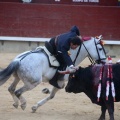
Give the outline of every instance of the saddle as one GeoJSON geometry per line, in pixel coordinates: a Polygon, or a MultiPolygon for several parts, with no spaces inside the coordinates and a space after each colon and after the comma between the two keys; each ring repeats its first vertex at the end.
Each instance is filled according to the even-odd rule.
{"type": "Polygon", "coordinates": [[[52,46],[50,46],[50,44],[46,42],[45,46],[40,46],[35,49],[38,50],[43,50],[41,51],[45,53],[47,57],[49,62],[49,66],[51,67],[58,68],[60,65],[56,58],[55,57],[52,53],[53,51],[52,46]]]}
{"type": "Polygon", "coordinates": [[[54,51],[50,43],[46,41],[45,44],[45,46],[49,52],[53,55],[54,53],[54,51]]]}

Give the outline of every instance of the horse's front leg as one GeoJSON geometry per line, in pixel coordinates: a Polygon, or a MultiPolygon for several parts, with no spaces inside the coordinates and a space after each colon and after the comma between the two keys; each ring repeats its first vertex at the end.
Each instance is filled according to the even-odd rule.
{"type": "Polygon", "coordinates": [[[55,87],[54,86],[49,96],[41,100],[36,104],[32,107],[32,112],[35,112],[37,109],[39,107],[46,103],[47,101],[53,98],[54,98],[54,97],[56,93],[59,89],[55,87]]]}
{"type": "Polygon", "coordinates": [[[19,83],[20,79],[16,76],[14,76],[15,78],[13,82],[8,89],[8,90],[12,96],[15,103],[12,105],[16,108],[18,108],[19,102],[19,100],[14,93],[15,90],[18,83],[19,83]]]}
{"type": "MultiPolygon", "coordinates": [[[[55,95],[59,89],[59,88],[53,87],[52,91],[51,91],[49,96],[43,99],[36,104],[32,107],[32,112],[34,113],[37,109],[38,107],[43,105],[44,104],[49,100],[53,98],[54,98],[55,95]]],[[[65,88],[64,87],[65,85],[65,81],[63,80],[59,80],[57,81],[60,88],[65,88]]]]}

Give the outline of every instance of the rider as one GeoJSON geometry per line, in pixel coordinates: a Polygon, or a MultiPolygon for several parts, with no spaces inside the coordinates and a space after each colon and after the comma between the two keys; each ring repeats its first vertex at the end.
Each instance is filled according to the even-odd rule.
{"type": "Polygon", "coordinates": [[[74,72],[75,70],[75,68],[71,59],[68,53],[69,49],[72,48],[70,49],[75,49],[80,45],[82,41],[81,42],[81,38],[79,30],[77,26],[73,26],[69,32],[61,34],[51,39],[49,42],[51,45],[54,51],[54,56],[55,54],[56,58],[60,64],[60,68],[59,66],[58,70],[65,70],[67,66],[73,71],[70,72],[74,72]]]}

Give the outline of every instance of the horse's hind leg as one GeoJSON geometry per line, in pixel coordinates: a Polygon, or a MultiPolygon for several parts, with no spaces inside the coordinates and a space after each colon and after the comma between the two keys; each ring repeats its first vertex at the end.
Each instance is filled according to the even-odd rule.
{"type": "Polygon", "coordinates": [[[24,110],[26,107],[27,103],[25,99],[22,95],[23,93],[30,90],[34,88],[39,84],[41,83],[37,82],[33,83],[35,84],[28,83],[19,89],[15,91],[15,94],[20,101],[21,103],[21,108],[24,110]]]}
{"type": "Polygon", "coordinates": [[[16,97],[20,100],[21,104],[21,108],[24,110],[26,107],[26,101],[24,97],[22,95],[24,92],[30,90],[25,86],[23,86],[23,87],[15,91],[15,93],[16,97]]]}
{"type": "Polygon", "coordinates": [[[32,107],[32,112],[35,112],[37,109],[39,107],[46,103],[47,101],[53,98],[54,98],[54,97],[56,93],[59,89],[55,87],[54,86],[49,96],[43,99],[36,104],[32,107]]]}
{"type": "Polygon", "coordinates": [[[13,82],[8,89],[8,90],[12,96],[15,103],[12,105],[16,108],[18,108],[19,102],[19,100],[14,93],[15,90],[17,85],[20,80],[17,75],[15,76],[14,77],[14,81],[13,82]]]}

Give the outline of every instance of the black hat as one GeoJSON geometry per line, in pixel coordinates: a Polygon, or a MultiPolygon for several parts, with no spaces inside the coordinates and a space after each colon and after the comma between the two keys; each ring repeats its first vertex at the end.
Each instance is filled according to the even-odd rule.
{"type": "Polygon", "coordinates": [[[72,32],[75,32],[79,37],[80,33],[79,28],[77,26],[73,26],[71,29],[72,32]]]}

